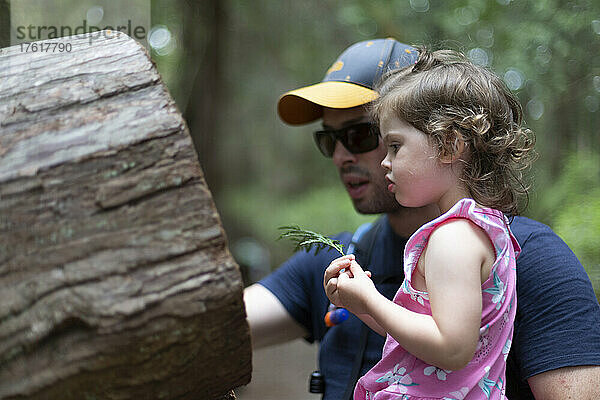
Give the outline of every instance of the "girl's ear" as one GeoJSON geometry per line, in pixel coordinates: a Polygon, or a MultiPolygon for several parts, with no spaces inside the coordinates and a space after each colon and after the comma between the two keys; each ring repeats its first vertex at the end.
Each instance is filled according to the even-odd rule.
{"type": "Polygon", "coordinates": [[[455,131],[454,136],[454,140],[452,144],[448,144],[442,151],[440,157],[440,162],[450,164],[458,160],[462,157],[466,147],[466,144],[459,133],[455,131]]]}

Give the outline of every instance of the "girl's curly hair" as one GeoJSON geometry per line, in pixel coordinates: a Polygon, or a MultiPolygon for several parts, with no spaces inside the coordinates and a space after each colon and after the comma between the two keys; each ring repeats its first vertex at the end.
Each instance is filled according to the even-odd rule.
{"type": "Polygon", "coordinates": [[[438,150],[438,156],[455,154],[461,141],[467,154],[459,159],[465,164],[461,178],[473,199],[480,204],[500,210],[509,215],[516,215],[519,210],[519,198],[523,195],[527,203],[529,189],[523,178],[523,170],[529,167],[534,158],[533,147],[536,140],[532,132],[522,126],[522,108],[516,97],[494,73],[469,61],[463,54],[451,50],[429,51],[420,47],[420,55],[415,65],[385,74],[378,86],[379,98],[373,102],[371,109],[374,120],[379,122],[382,116],[391,113],[407,122],[428,135],[438,150]]]}

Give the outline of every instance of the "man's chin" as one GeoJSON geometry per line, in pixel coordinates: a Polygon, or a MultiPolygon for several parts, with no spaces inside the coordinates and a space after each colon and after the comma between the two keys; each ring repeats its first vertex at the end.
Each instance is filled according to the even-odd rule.
{"type": "Polygon", "coordinates": [[[393,213],[398,211],[404,208],[398,204],[395,200],[392,202],[380,202],[360,200],[353,200],[353,204],[356,211],[361,214],[367,215],[371,215],[389,213],[393,213]]]}

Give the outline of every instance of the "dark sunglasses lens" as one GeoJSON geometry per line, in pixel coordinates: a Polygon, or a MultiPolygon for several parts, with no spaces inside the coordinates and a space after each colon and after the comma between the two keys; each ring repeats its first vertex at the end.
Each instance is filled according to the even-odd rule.
{"type": "Polygon", "coordinates": [[[325,157],[332,157],[335,149],[335,138],[330,133],[319,131],[321,132],[315,132],[314,135],[315,142],[317,146],[321,152],[325,157]]]}
{"type": "Polygon", "coordinates": [[[378,144],[378,133],[375,128],[370,124],[362,124],[351,127],[349,127],[346,133],[343,143],[350,152],[355,153],[362,153],[374,150],[378,144]]]}
{"type": "Polygon", "coordinates": [[[373,150],[377,147],[378,143],[379,132],[376,126],[369,123],[361,123],[336,131],[319,131],[314,133],[314,138],[317,145],[322,154],[327,157],[332,157],[335,150],[336,142],[339,139],[346,149],[352,153],[356,154],[368,152],[373,150]]]}

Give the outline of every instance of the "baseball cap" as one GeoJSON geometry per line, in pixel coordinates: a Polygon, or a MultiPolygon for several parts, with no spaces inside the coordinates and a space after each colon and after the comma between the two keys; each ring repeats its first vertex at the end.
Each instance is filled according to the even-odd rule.
{"type": "Polygon", "coordinates": [[[322,81],[316,84],[296,89],[283,94],[278,101],[278,113],[281,119],[288,124],[297,125],[308,123],[314,121],[322,116],[323,107],[338,108],[349,108],[369,103],[379,96],[373,88],[384,73],[394,69],[403,68],[416,63],[418,56],[418,51],[413,47],[403,44],[392,38],[362,41],[354,44],[347,48],[330,67],[322,81]]]}

